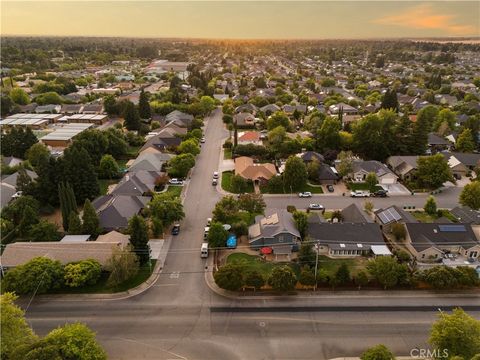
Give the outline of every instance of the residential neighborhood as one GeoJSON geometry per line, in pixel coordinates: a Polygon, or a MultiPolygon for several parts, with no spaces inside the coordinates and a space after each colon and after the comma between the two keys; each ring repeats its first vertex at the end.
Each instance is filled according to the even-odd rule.
{"type": "MultiPolygon", "coordinates": [[[[50,37],[2,36],[1,77],[1,187],[0,198],[2,306],[15,306],[44,338],[35,335],[5,352],[6,359],[48,357],[44,349],[56,323],[80,324],[98,348],[98,356],[66,355],[59,349],[50,358],[108,358],[303,359],[393,359],[389,348],[399,356],[414,358],[407,350],[438,343],[428,341],[426,334],[438,316],[458,316],[478,327],[480,274],[480,45],[476,41],[452,42],[402,37],[379,40],[222,40],[110,37],[50,37]],[[284,350],[282,340],[294,349],[303,333],[309,336],[301,341],[314,343],[310,352],[284,350]],[[257,352],[236,349],[253,343],[257,352]],[[369,348],[386,356],[368,357],[369,348]],[[261,350],[267,342],[272,350],[261,350]]],[[[447,359],[477,360],[480,344],[472,342],[472,352],[452,352],[447,359]]],[[[72,333],[70,338],[81,339],[83,335],[72,333]]],[[[442,358],[432,354],[418,358],[442,358]]]]}

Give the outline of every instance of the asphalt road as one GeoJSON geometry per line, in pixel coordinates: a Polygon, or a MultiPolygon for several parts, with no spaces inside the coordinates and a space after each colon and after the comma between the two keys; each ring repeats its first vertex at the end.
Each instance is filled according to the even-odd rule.
{"type": "MultiPolygon", "coordinates": [[[[221,195],[211,186],[212,174],[217,168],[222,140],[227,134],[222,125],[221,112],[215,111],[206,128],[206,139],[191,178],[187,185],[185,206],[186,218],[181,224],[181,232],[173,241],[162,272],[157,282],[147,291],[137,296],[120,300],[77,300],[70,298],[48,298],[37,296],[27,310],[27,319],[37,333],[43,335],[55,327],[68,322],[82,321],[96,331],[99,340],[111,359],[323,359],[344,356],[357,356],[367,347],[383,342],[398,355],[408,355],[413,347],[425,347],[429,329],[439,309],[447,310],[452,306],[468,306],[471,314],[480,319],[479,297],[463,294],[451,295],[393,292],[332,293],[326,292],[319,296],[309,295],[259,298],[251,297],[234,300],[222,297],[211,291],[205,284],[205,260],[200,258],[200,250],[205,222],[221,195]]],[[[25,307],[30,299],[21,299],[20,304],[25,307]]]]}
{"type": "MultiPolygon", "coordinates": [[[[400,206],[414,206],[422,209],[429,195],[423,194],[419,194],[403,196],[393,196],[385,198],[376,198],[372,197],[366,198],[353,198],[349,196],[343,196],[326,194],[314,195],[310,198],[299,198],[297,194],[289,195],[265,195],[265,200],[269,208],[284,208],[288,205],[293,205],[299,209],[306,209],[310,203],[318,203],[322,205],[327,209],[342,209],[354,202],[363,205],[367,200],[373,203],[375,209],[384,208],[394,204],[400,206]]],[[[450,209],[458,206],[458,199],[462,188],[456,187],[450,187],[444,189],[441,193],[434,195],[438,207],[450,209]]]]}

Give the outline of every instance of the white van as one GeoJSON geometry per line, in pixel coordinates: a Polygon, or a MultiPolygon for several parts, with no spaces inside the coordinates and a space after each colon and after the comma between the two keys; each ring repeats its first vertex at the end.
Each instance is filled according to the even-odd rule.
{"type": "Polygon", "coordinates": [[[208,243],[202,243],[201,248],[201,258],[208,258],[208,243]]]}
{"type": "Polygon", "coordinates": [[[209,226],[206,226],[204,229],[204,239],[207,239],[208,238],[209,230],[209,226]]]}

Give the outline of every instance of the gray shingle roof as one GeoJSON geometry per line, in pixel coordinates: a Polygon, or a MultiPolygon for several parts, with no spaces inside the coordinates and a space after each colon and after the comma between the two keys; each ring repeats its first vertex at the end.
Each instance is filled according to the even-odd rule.
{"type": "Polygon", "coordinates": [[[471,227],[470,224],[455,224],[449,223],[445,224],[429,223],[408,223],[405,225],[410,236],[412,246],[418,251],[422,251],[432,247],[442,249],[446,247],[461,246],[465,249],[467,249],[479,244],[471,227]]]}
{"type": "Polygon", "coordinates": [[[480,225],[480,212],[472,209],[469,207],[466,206],[462,207],[456,207],[451,210],[450,209],[451,214],[455,216],[460,222],[473,224],[480,225]]]}

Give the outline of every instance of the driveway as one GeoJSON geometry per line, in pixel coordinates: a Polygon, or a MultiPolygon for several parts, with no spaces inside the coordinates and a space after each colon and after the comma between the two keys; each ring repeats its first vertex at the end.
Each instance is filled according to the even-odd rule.
{"type": "Polygon", "coordinates": [[[411,195],[411,192],[405,186],[400,183],[395,183],[397,184],[380,184],[380,185],[383,189],[387,190],[389,195],[392,196],[411,195]]]}

